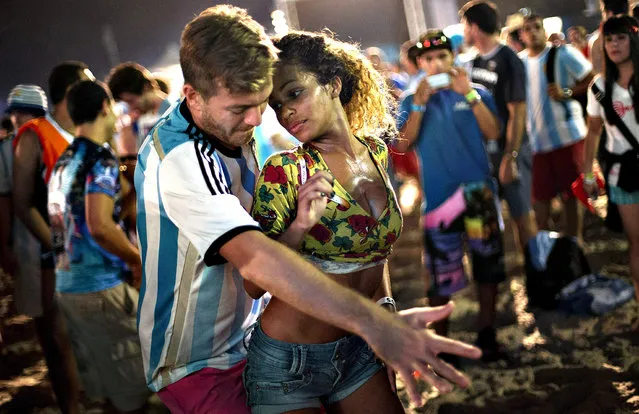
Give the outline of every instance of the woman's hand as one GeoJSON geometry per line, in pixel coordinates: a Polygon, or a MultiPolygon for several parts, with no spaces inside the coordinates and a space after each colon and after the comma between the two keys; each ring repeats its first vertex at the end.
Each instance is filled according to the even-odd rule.
{"type": "Polygon", "coordinates": [[[296,217],[292,225],[307,232],[316,224],[317,224],[324,213],[329,199],[333,196],[333,185],[334,177],[329,173],[325,171],[319,171],[312,175],[304,185],[300,186],[298,193],[298,203],[296,217]]]}

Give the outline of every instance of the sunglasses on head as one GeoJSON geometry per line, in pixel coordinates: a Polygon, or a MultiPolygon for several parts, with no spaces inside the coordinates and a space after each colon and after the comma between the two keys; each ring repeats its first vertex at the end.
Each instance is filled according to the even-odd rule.
{"type": "Polygon", "coordinates": [[[427,49],[432,47],[436,47],[444,45],[448,43],[448,38],[444,36],[440,36],[442,37],[437,37],[426,39],[422,42],[418,42],[416,45],[419,49],[423,49],[421,48],[427,49]]]}

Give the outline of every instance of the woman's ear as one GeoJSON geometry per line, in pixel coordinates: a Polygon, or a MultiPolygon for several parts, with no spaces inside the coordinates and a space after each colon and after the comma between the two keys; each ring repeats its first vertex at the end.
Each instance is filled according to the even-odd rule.
{"type": "Polygon", "coordinates": [[[340,77],[336,76],[331,80],[330,85],[331,98],[336,99],[334,98],[339,98],[342,88],[342,82],[340,77]]]}

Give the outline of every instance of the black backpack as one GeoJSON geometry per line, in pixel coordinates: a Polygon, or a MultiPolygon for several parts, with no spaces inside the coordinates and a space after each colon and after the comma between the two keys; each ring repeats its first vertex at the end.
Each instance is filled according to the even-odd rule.
{"type": "Polygon", "coordinates": [[[557,238],[547,258],[545,270],[538,270],[534,265],[528,245],[525,252],[525,259],[526,287],[530,306],[537,307],[549,310],[557,308],[558,301],[557,297],[560,291],[567,285],[580,277],[591,273],[591,269],[583,251],[573,238],[564,236],[557,238]]]}

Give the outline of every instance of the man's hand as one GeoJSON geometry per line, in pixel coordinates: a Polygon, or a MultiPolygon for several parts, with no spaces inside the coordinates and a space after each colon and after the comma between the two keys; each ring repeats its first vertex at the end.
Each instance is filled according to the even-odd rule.
{"type": "Polygon", "coordinates": [[[417,105],[422,106],[427,104],[434,91],[428,82],[427,77],[424,77],[420,82],[413,97],[413,104],[417,105]]]}
{"type": "Polygon", "coordinates": [[[563,101],[569,99],[570,95],[569,97],[565,92],[564,89],[560,88],[558,84],[552,84],[548,86],[548,93],[549,97],[556,101],[563,101]]]}
{"type": "Polygon", "coordinates": [[[500,165],[499,172],[499,180],[502,185],[506,185],[516,181],[519,177],[518,169],[516,159],[510,154],[505,154],[502,158],[500,165]]]}
{"type": "Polygon", "coordinates": [[[451,83],[450,88],[455,92],[463,96],[465,96],[472,91],[472,87],[471,87],[467,72],[461,67],[458,67],[451,69],[449,73],[451,78],[451,83]]]}
{"type": "Polygon", "coordinates": [[[481,356],[481,351],[477,348],[464,343],[439,336],[427,328],[430,323],[447,318],[453,310],[453,303],[444,306],[433,308],[428,307],[414,308],[400,312],[401,319],[395,318],[391,313],[378,313],[384,320],[377,320],[375,324],[364,338],[378,355],[392,368],[402,376],[411,399],[415,404],[422,405],[422,398],[418,392],[412,373],[417,370],[427,382],[444,393],[452,391],[452,383],[465,388],[470,384],[468,378],[454,368],[437,357],[441,353],[455,354],[466,358],[477,359],[481,356]]]}
{"type": "Polygon", "coordinates": [[[131,272],[131,284],[135,289],[139,291],[141,287],[142,277],[142,269],[141,260],[136,262],[126,264],[131,272]]]}
{"type": "Polygon", "coordinates": [[[584,180],[583,185],[584,190],[588,197],[594,199],[598,198],[601,195],[603,195],[603,190],[601,190],[596,182],[588,182],[584,180]]]}
{"type": "Polygon", "coordinates": [[[303,185],[298,189],[298,206],[294,225],[298,228],[308,232],[320,219],[323,215],[330,197],[333,192],[333,176],[329,173],[325,171],[318,171],[303,185]]]}

